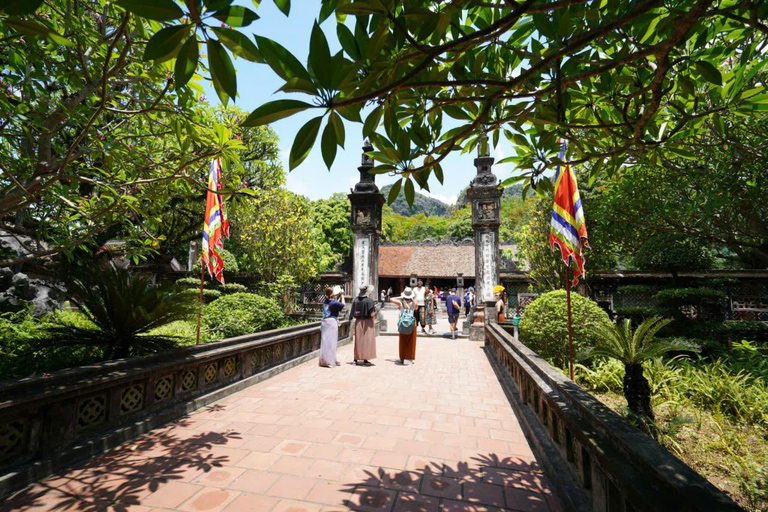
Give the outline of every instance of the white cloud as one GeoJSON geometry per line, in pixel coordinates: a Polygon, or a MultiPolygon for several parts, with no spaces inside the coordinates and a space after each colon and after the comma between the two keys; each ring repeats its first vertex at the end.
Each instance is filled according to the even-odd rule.
{"type": "Polygon", "coordinates": [[[445,203],[451,205],[455,204],[459,196],[455,195],[448,196],[441,194],[436,194],[429,192],[425,190],[419,190],[420,193],[429,197],[436,199],[445,203]]]}

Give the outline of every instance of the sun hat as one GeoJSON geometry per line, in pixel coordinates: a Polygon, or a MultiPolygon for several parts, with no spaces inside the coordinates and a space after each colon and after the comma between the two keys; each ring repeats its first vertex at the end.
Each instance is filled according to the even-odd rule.
{"type": "Polygon", "coordinates": [[[337,285],[333,287],[333,295],[336,296],[342,293],[342,289],[341,286],[337,285]]]}
{"type": "Polygon", "coordinates": [[[402,297],[408,299],[412,299],[414,296],[413,291],[410,287],[406,287],[403,292],[402,295],[402,297]]]}
{"type": "Polygon", "coordinates": [[[366,284],[361,286],[359,290],[358,297],[363,297],[368,296],[369,292],[369,285],[366,284]]]}

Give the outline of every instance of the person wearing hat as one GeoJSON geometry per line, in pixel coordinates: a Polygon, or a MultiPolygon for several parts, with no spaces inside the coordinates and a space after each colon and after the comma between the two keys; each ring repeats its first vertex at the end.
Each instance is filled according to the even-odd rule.
{"type": "Polygon", "coordinates": [[[505,305],[502,295],[501,291],[495,293],[497,315],[498,323],[502,323],[505,321],[505,317],[504,313],[505,305]]]}
{"type": "Polygon", "coordinates": [[[354,336],[354,362],[356,365],[373,366],[369,359],[376,359],[376,353],[374,319],[376,315],[375,304],[373,300],[368,296],[372,288],[367,285],[360,286],[358,295],[352,303],[351,310],[351,315],[355,319],[354,336]]]}
{"type": "Polygon", "coordinates": [[[341,287],[338,285],[332,288],[328,287],[325,291],[325,299],[322,305],[321,342],[319,361],[319,365],[323,367],[334,368],[340,364],[337,359],[338,331],[338,318],[339,314],[344,307],[344,296],[341,287]]]}
{"type": "Polygon", "coordinates": [[[460,313],[461,313],[461,298],[456,293],[457,289],[452,287],[451,291],[446,300],[446,304],[451,336],[454,341],[457,337],[457,325],[460,313]]]}
{"type": "MultiPolygon", "coordinates": [[[[417,330],[414,322],[413,327],[410,333],[399,332],[399,351],[400,363],[404,365],[410,365],[414,363],[415,357],[417,330]]],[[[391,298],[390,301],[394,304],[398,306],[401,315],[408,315],[415,316],[419,307],[415,300],[415,295],[413,291],[410,287],[406,287],[400,297],[391,298]]]]}

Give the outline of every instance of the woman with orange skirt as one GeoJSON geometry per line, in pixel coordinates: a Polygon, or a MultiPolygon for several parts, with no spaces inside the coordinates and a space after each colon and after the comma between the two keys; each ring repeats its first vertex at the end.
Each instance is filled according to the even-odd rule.
{"type": "MultiPolygon", "coordinates": [[[[414,363],[416,346],[417,331],[416,326],[414,321],[412,330],[409,334],[399,333],[399,356],[401,364],[406,365],[410,365],[414,363]]],[[[414,319],[419,305],[415,303],[413,290],[407,286],[400,297],[389,300],[398,306],[402,314],[410,314],[414,319]]]]}

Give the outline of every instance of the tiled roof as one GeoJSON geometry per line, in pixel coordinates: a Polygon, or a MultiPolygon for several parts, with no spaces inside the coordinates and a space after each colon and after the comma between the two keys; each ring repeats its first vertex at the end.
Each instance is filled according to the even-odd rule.
{"type": "Polygon", "coordinates": [[[475,277],[475,266],[474,245],[459,245],[448,244],[444,245],[379,246],[379,275],[383,277],[402,277],[414,274],[420,277],[453,278],[461,272],[465,277],[471,278],[475,277]]]}

